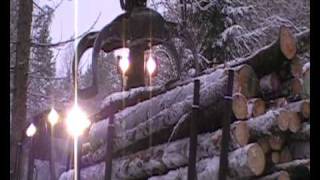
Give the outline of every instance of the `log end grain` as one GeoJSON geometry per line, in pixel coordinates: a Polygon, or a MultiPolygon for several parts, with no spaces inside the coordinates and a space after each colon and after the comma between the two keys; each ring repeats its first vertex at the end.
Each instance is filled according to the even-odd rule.
{"type": "Polygon", "coordinates": [[[238,121],[236,127],[235,125],[233,130],[232,130],[234,135],[237,142],[240,146],[244,146],[248,144],[250,137],[249,129],[247,123],[244,121],[238,121]]]}
{"type": "Polygon", "coordinates": [[[293,80],[292,78],[291,85],[291,89],[292,95],[298,95],[302,94],[304,89],[303,84],[303,80],[298,78],[294,78],[293,80]]]}
{"type": "Polygon", "coordinates": [[[292,32],[290,31],[289,27],[283,26],[281,26],[280,29],[280,48],[283,54],[286,58],[290,60],[294,58],[296,54],[297,50],[296,43],[296,39],[292,32]]]}
{"type": "Polygon", "coordinates": [[[243,119],[247,118],[248,114],[247,102],[247,98],[243,95],[240,93],[234,93],[232,99],[232,109],[234,114],[237,119],[243,119]]]}
{"type": "Polygon", "coordinates": [[[265,166],[266,162],[264,153],[261,147],[257,144],[253,144],[248,151],[248,164],[251,171],[257,176],[262,174],[265,168],[265,166]]]}
{"type": "Polygon", "coordinates": [[[259,144],[265,154],[269,153],[271,149],[267,138],[262,138],[258,139],[257,143],[259,144]]]}
{"type": "Polygon", "coordinates": [[[290,70],[291,68],[291,75],[296,78],[301,78],[303,74],[303,66],[300,61],[300,58],[299,60],[296,56],[296,58],[294,58],[294,61],[293,59],[290,65],[291,66],[290,70]]]}
{"type": "Polygon", "coordinates": [[[280,153],[276,151],[274,151],[271,153],[271,157],[272,163],[277,164],[280,162],[280,153]]]}
{"type": "Polygon", "coordinates": [[[304,100],[304,101],[301,108],[301,112],[303,117],[307,119],[310,117],[310,101],[308,100],[304,100]]]}
{"type": "Polygon", "coordinates": [[[277,121],[279,129],[282,131],[286,131],[288,129],[290,120],[290,112],[285,110],[281,110],[279,113],[278,118],[277,116],[277,121]]]}
{"type": "Polygon", "coordinates": [[[266,107],[265,103],[262,99],[258,98],[253,99],[249,100],[248,104],[251,104],[247,106],[249,107],[248,108],[250,113],[252,117],[256,117],[261,115],[265,113],[266,109],[266,107]]]}
{"type": "Polygon", "coordinates": [[[289,112],[290,119],[289,124],[289,126],[288,127],[291,132],[295,133],[299,131],[302,125],[302,124],[301,120],[302,121],[298,114],[299,113],[293,112],[289,112]]]}
{"type": "Polygon", "coordinates": [[[293,160],[292,155],[288,147],[286,147],[282,149],[280,155],[280,163],[284,163],[289,162],[293,160]]]}
{"type": "Polygon", "coordinates": [[[247,65],[243,65],[239,67],[237,67],[235,68],[234,85],[233,89],[233,93],[239,92],[248,98],[256,97],[259,91],[259,82],[255,72],[251,66],[247,65]]]}

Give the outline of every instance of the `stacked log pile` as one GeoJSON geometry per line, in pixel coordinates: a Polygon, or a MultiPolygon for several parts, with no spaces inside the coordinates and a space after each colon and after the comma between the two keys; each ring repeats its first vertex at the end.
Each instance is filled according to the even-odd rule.
{"type": "MultiPolygon", "coordinates": [[[[248,179],[271,180],[301,179],[309,177],[310,171],[310,126],[309,122],[310,114],[309,90],[310,64],[302,64],[297,57],[297,43],[308,43],[309,31],[304,33],[294,36],[287,27],[281,26],[278,40],[248,57],[233,61],[210,70],[196,78],[200,80],[200,106],[201,116],[197,118],[198,137],[197,154],[197,176],[199,180],[211,180],[218,179],[219,161],[222,135],[221,124],[225,117],[226,108],[232,108],[233,116],[230,131],[228,179],[248,179]],[[235,72],[232,102],[232,107],[224,107],[224,98],[229,68],[235,72]]],[[[113,148],[112,179],[118,180],[138,180],[142,179],[159,180],[187,179],[188,157],[189,150],[188,123],[192,113],[193,79],[182,82],[175,82],[164,87],[142,88],[134,89],[124,94],[115,94],[108,97],[102,108],[101,112],[92,117],[95,122],[88,133],[89,141],[83,144],[81,160],[81,180],[104,179],[106,139],[109,113],[114,113],[115,129],[113,148]],[[128,103],[123,104],[127,99],[128,103]]],[[[73,179],[73,170],[69,170],[60,176],[60,180],[73,179]]]]}

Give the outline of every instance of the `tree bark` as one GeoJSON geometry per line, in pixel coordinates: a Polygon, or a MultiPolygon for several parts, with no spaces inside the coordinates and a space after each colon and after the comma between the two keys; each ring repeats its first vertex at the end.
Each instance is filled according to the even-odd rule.
{"type": "Polygon", "coordinates": [[[31,42],[30,39],[32,16],[33,4],[33,0],[20,0],[19,3],[17,30],[16,58],[15,62],[14,77],[13,101],[12,106],[12,125],[11,134],[10,138],[12,138],[10,146],[10,171],[13,172],[10,176],[10,179],[14,179],[18,177],[20,173],[20,158],[21,160],[20,154],[24,154],[21,152],[19,152],[18,143],[21,143],[23,135],[23,131],[26,123],[26,114],[27,86],[28,76],[25,75],[28,73],[29,65],[30,46],[31,42]]]}
{"type": "MultiPolygon", "coordinates": [[[[246,178],[255,176],[260,175],[264,171],[265,165],[265,157],[262,150],[258,144],[253,143],[246,146],[230,153],[228,158],[229,162],[229,175],[228,173],[230,179],[235,179],[246,178]]],[[[218,180],[218,175],[219,157],[211,158],[201,160],[197,164],[197,175],[198,179],[205,180],[218,180]]],[[[187,179],[186,175],[187,167],[183,167],[176,170],[171,171],[165,175],[161,176],[154,177],[148,178],[151,180],[160,180],[167,179],[165,180],[183,179],[187,179]]]]}

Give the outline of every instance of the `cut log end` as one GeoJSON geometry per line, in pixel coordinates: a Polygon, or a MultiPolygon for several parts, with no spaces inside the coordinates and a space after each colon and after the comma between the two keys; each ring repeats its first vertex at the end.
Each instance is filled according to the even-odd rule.
{"type": "Polygon", "coordinates": [[[280,29],[280,47],[283,54],[287,59],[291,60],[295,57],[297,50],[296,43],[296,39],[292,32],[290,31],[289,27],[283,26],[281,26],[280,29]]]}
{"type": "Polygon", "coordinates": [[[294,58],[294,59],[291,63],[291,73],[293,77],[297,78],[301,78],[303,74],[303,66],[298,58],[294,58]]]}
{"type": "Polygon", "coordinates": [[[289,174],[285,171],[281,171],[279,176],[277,180],[290,180],[290,178],[289,174]]]}
{"type": "Polygon", "coordinates": [[[255,72],[251,66],[247,65],[241,65],[243,66],[236,67],[235,70],[234,84],[233,93],[237,93],[238,92],[242,94],[246,97],[249,98],[256,97],[258,93],[259,89],[259,82],[255,72]]]}
{"type": "Polygon", "coordinates": [[[258,98],[253,99],[249,100],[248,105],[249,116],[256,117],[265,113],[266,109],[266,107],[265,103],[262,99],[258,98]]]}
{"type": "Polygon", "coordinates": [[[278,117],[277,116],[278,126],[281,131],[286,131],[288,129],[290,120],[290,112],[289,112],[285,110],[281,110],[278,117]]]}
{"type": "Polygon", "coordinates": [[[297,78],[293,78],[295,79],[292,79],[291,84],[291,88],[293,96],[294,95],[298,95],[302,94],[303,90],[303,83],[302,79],[297,78]]]}
{"type": "Polygon", "coordinates": [[[243,95],[240,93],[235,93],[232,98],[232,109],[234,114],[237,119],[243,119],[247,118],[248,114],[247,102],[247,98],[243,95]]]}
{"type": "Polygon", "coordinates": [[[246,122],[244,121],[239,121],[233,130],[233,133],[237,142],[240,146],[244,146],[248,144],[250,137],[249,129],[246,122]]]}
{"type": "Polygon", "coordinates": [[[267,138],[262,138],[257,141],[257,142],[260,146],[265,154],[269,153],[271,149],[267,138]]]}
{"type": "Polygon", "coordinates": [[[294,133],[298,132],[302,125],[301,119],[298,114],[299,113],[293,112],[289,112],[290,119],[289,123],[289,127],[288,127],[290,131],[294,133]]]}
{"type": "Polygon", "coordinates": [[[302,115],[304,118],[309,118],[310,114],[310,101],[309,100],[305,100],[302,105],[302,111],[301,109],[302,115]]]}
{"type": "Polygon", "coordinates": [[[283,148],[280,154],[280,163],[284,163],[289,162],[293,160],[292,155],[288,147],[284,147],[286,148],[283,148]]]}
{"type": "Polygon", "coordinates": [[[280,162],[280,153],[276,151],[275,151],[271,153],[271,157],[272,163],[277,164],[280,162]]]}
{"type": "Polygon", "coordinates": [[[266,162],[264,153],[262,149],[258,144],[253,144],[248,151],[248,164],[251,171],[257,176],[262,174],[265,168],[265,164],[266,162]]]}

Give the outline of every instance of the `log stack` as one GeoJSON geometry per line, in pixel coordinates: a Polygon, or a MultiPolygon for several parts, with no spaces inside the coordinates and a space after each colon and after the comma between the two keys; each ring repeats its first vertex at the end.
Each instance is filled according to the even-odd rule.
{"type": "MultiPolygon", "coordinates": [[[[198,179],[205,180],[218,180],[219,160],[222,135],[221,125],[226,116],[226,109],[230,108],[233,115],[230,131],[229,156],[229,168],[227,173],[228,179],[239,179],[280,180],[308,178],[310,174],[310,142],[310,127],[309,120],[310,116],[309,87],[309,64],[302,64],[297,57],[297,43],[308,40],[309,32],[295,36],[291,32],[289,28],[284,26],[280,28],[279,38],[272,43],[248,57],[219,66],[196,78],[200,80],[200,116],[196,119],[198,132],[197,159],[196,170],[198,179]],[[231,107],[224,107],[224,98],[229,68],[235,72],[234,85],[231,107]]],[[[114,113],[115,131],[113,145],[112,180],[139,180],[143,179],[160,180],[187,179],[189,145],[188,126],[192,113],[193,79],[181,82],[175,82],[164,87],[142,88],[134,89],[127,92],[122,96],[116,94],[109,96],[103,104],[99,113],[92,117],[95,122],[91,127],[88,134],[88,142],[84,143],[81,158],[81,180],[104,179],[106,139],[108,120],[110,112],[114,113]]],[[[60,180],[70,180],[74,177],[72,169],[60,175],[60,180]]]]}

